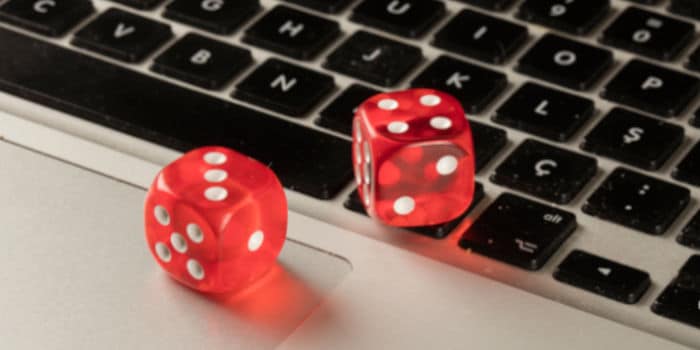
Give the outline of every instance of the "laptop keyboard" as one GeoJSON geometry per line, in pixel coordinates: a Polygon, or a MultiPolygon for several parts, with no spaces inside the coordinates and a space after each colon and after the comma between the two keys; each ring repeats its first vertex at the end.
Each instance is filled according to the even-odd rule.
{"type": "MultiPolygon", "coordinates": [[[[409,86],[439,88],[459,98],[472,120],[479,181],[474,204],[461,218],[443,225],[408,230],[448,243],[461,254],[472,252],[530,271],[543,269],[580,227],[577,221],[618,224],[631,232],[677,236],[670,229],[692,205],[691,194],[700,184],[700,143],[687,142],[700,122],[697,116],[685,122],[678,116],[692,115],[700,99],[700,50],[695,43],[700,7],[696,0],[637,1],[577,0],[370,0],[188,0],[58,0],[48,1],[0,0],[0,43],[8,49],[0,59],[0,90],[110,128],[180,151],[214,143],[237,149],[271,166],[287,188],[338,206],[343,201],[346,215],[365,214],[351,183],[350,140],[351,122],[356,104],[379,91],[409,86]],[[465,234],[452,232],[467,221],[469,226],[465,234]],[[490,187],[519,193],[489,193],[490,187]],[[524,134],[510,150],[514,134],[524,134]]],[[[572,250],[549,277],[580,289],[630,305],[651,297],[654,313],[700,328],[700,271],[697,256],[691,257],[673,281],[650,279],[667,289],[650,292],[648,272],[594,251],[572,250]]],[[[673,244],[679,255],[689,257],[700,244],[700,214],[688,221],[673,244]]]]}

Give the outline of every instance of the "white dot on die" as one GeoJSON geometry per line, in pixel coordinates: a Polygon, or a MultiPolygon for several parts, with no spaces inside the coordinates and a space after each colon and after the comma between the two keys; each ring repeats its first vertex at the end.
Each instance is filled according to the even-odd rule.
{"type": "Polygon", "coordinates": [[[204,175],[205,180],[212,183],[217,183],[222,182],[228,178],[228,174],[226,171],[219,169],[212,169],[207,171],[206,171],[204,175]]]}
{"type": "Polygon", "coordinates": [[[204,194],[207,199],[214,202],[217,202],[225,200],[228,196],[228,192],[225,188],[216,186],[214,187],[210,187],[206,189],[204,194]]]}
{"type": "Polygon", "coordinates": [[[262,245],[264,241],[264,234],[262,231],[258,230],[258,231],[253,232],[249,238],[248,243],[248,249],[250,252],[254,252],[258,250],[262,245]]]}
{"type": "Polygon", "coordinates": [[[378,102],[378,107],[381,109],[389,111],[397,109],[399,105],[398,101],[391,99],[383,99],[378,102]]]}
{"type": "Polygon", "coordinates": [[[161,261],[166,262],[166,263],[171,261],[172,256],[170,250],[167,246],[166,244],[159,242],[155,244],[155,250],[156,254],[161,261]]]}
{"type": "Polygon", "coordinates": [[[456,157],[452,156],[443,156],[437,161],[436,168],[437,172],[441,175],[449,175],[455,172],[458,166],[458,161],[456,157]]]}
{"type": "Polygon", "coordinates": [[[452,127],[452,122],[449,118],[441,116],[439,116],[431,118],[430,123],[431,127],[435,129],[442,130],[446,130],[452,127]]]}
{"type": "Polygon", "coordinates": [[[173,233],[170,238],[170,241],[173,247],[177,252],[181,253],[185,253],[187,250],[187,243],[185,239],[181,234],[177,233],[173,233]]]}
{"type": "Polygon", "coordinates": [[[204,155],[204,161],[209,164],[212,165],[219,165],[224,164],[227,160],[227,159],[226,155],[220,152],[209,152],[204,155]]]}
{"type": "Polygon", "coordinates": [[[404,196],[397,199],[394,203],[393,207],[395,212],[399,215],[407,215],[411,213],[415,208],[415,200],[408,196],[404,196]]]}
{"type": "Polygon", "coordinates": [[[399,121],[395,121],[388,124],[387,129],[390,133],[395,134],[402,134],[408,131],[409,130],[409,126],[407,123],[399,121]]]}
{"type": "Polygon", "coordinates": [[[189,223],[191,224],[188,224],[186,229],[188,237],[195,243],[201,243],[204,239],[204,235],[201,229],[198,225],[194,223],[189,223]]]}
{"type": "Polygon", "coordinates": [[[170,221],[170,216],[167,210],[163,207],[159,205],[154,208],[154,215],[156,219],[161,225],[165,226],[169,225],[170,221]]]}
{"type": "Polygon", "coordinates": [[[431,95],[425,95],[420,98],[420,103],[425,106],[432,107],[432,106],[436,106],[441,103],[441,99],[439,96],[430,94],[431,95]]]}
{"type": "Polygon", "coordinates": [[[189,273],[194,279],[198,280],[202,280],[205,276],[205,272],[203,268],[199,262],[197,260],[193,259],[189,259],[187,262],[186,266],[189,273]]]}

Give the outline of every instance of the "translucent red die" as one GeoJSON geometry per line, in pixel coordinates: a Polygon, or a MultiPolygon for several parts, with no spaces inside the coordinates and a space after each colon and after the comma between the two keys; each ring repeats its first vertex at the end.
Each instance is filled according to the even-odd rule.
{"type": "Polygon", "coordinates": [[[261,163],[229,149],[218,147],[205,147],[190,152],[165,167],[156,177],[147,195],[145,206],[145,227],[148,246],[157,262],[176,280],[196,290],[207,292],[223,292],[242,289],[266,273],[273,265],[285,241],[287,225],[287,202],[282,186],[273,172],[261,163]]]}
{"type": "Polygon", "coordinates": [[[360,197],[368,213],[388,225],[404,227],[436,225],[455,219],[467,210],[473,200],[475,171],[473,145],[470,127],[461,105],[454,97],[439,91],[428,89],[414,89],[403,91],[378,94],[365,101],[356,111],[353,129],[353,154],[354,170],[360,197]]]}

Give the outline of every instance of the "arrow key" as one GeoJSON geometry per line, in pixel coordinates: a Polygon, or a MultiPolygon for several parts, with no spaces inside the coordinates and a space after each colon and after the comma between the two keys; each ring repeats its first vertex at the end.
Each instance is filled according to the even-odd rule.
{"type": "Polygon", "coordinates": [[[656,300],[652,306],[652,311],[657,314],[666,317],[700,328],[700,255],[693,255],[682,268],[678,275],[656,300]]]}
{"type": "Polygon", "coordinates": [[[651,282],[650,275],[646,272],[579,250],[575,250],[569,254],[565,260],[560,264],[554,274],[554,278],[562,282],[603,296],[618,301],[629,304],[634,304],[639,300],[649,287],[651,282]]]}

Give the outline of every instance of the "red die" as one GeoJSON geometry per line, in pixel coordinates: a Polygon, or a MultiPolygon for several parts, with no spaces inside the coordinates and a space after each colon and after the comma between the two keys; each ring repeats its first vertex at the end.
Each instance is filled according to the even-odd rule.
{"type": "Polygon", "coordinates": [[[465,212],[472,201],[474,189],[474,154],[470,127],[460,103],[450,95],[431,89],[414,89],[399,92],[378,94],[365,101],[357,110],[354,120],[353,153],[354,169],[360,197],[369,214],[390,225],[403,227],[436,225],[456,218],[465,212]]]}
{"type": "Polygon", "coordinates": [[[208,147],[192,151],[167,166],[158,174],[147,195],[145,207],[146,238],[150,249],[158,263],[175,279],[192,288],[207,292],[224,292],[242,288],[265,273],[274,263],[285,241],[287,222],[287,204],[283,188],[273,172],[261,163],[228,149],[219,147],[208,147]]]}

